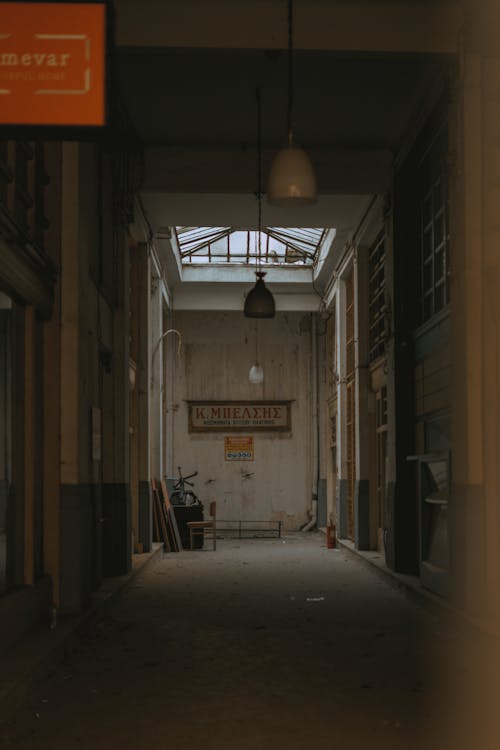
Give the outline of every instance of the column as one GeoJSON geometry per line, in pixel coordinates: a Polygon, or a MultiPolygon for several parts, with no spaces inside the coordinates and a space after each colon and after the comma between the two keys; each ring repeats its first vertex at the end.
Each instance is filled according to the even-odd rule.
{"type": "Polygon", "coordinates": [[[142,545],[145,552],[151,550],[152,536],[152,511],[150,459],[151,446],[150,439],[150,408],[151,346],[150,342],[151,316],[150,300],[151,296],[151,266],[148,249],[145,244],[140,244],[138,251],[140,255],[138,265],[138,307],[139,329],[137,373],[136,385],[138,404],[138,466],[139,488],[139,541],[142,545]]]}
{"type": "Polygon", "coordinates": [[[365,550],[370,549],[370,462],[370,408],[373,412],[370,402],[371,391],[370,384],[370,375],[368,367],[369,352],[368,293],[368,253],[366,248],[358,248],[353,269],[354,277],[355,309],[355,332],[356,342],[355,346],[356,396],[356,460],[355,509],[355,545],[357,549],[365,550]]]}

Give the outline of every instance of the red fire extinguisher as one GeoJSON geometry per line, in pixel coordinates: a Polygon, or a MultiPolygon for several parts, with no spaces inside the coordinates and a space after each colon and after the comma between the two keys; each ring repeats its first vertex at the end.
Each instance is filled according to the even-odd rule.
{"type": "Polygon", "coordinates": [[[327,548],[330,549],[336,548],[336,528],[335,524],[328,523],[326,530],[326,538],[327,548]]]}

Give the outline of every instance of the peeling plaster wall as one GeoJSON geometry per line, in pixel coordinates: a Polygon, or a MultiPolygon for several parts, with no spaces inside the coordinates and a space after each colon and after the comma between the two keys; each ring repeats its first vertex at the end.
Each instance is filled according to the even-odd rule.
{"type": "Polygon", "coordinates": [[[168,465],[168,476],[177,475],[177,466],[181,465],[184,475],[198,469],[194,490],[205,504],[216,498],[218,518],[232,520],[282,520],[285,529],[297,529],[308,519],[307,510],[310,504],[312,487],[311,320],[311,313],[278,313],[275,319],[258,321],[258,359],[264,370],[264,383],[253,386],[248,379],[248,372],[256,357],[256,322],[244,318],[242,313],[185,311],[174,314],[175,327],[182,333],[181,355],[171,357],[171,375],[174,385],[172,399],[166,406],[173,416],[173,451],[166,450],[167,456],[173,455],[172,465],[168,465]],[[230,433],[189,433],[187,400],[293,400],[291,415],[292,433],[266,432],[240,433],[254,436],[255,461],[224,461],[224,437],[230,433]]]}

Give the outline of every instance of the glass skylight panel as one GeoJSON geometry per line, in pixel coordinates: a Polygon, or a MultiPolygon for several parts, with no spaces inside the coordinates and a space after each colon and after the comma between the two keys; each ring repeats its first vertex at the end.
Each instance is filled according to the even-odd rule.
{"type": "Polygon", "coordinates": [[[324,230],[320,228],[316,229],[310,228],[269,228],[269,233],[274,237],[280,240],[289,247],[313,259],[319,245],[323,237],[324,230]]]}
{"type": "Polygon", "coordinates": [[[259,249],[259,235],[257,230],[244,230],[227,227],[176,227],[176,233],[183,263],[231,263],[255,265],[260,257],[262,265],[311,265],[324,236],[324,230],[320,228],[293,228],[267,227],[262,230],[259,249]]]}
{"type": "Polygon", "coordinates": [[[177,233],[178,241],[182,256],[190,254],[197,251],[206,248],[219,238],[225,236],[231,231],[230,228],[218,227],[176,227],[177,233]]]}
{"type": "Polygon", "coordinates": [[[218,256],[227,256],[228,252],[228,243],[229,235],[225,234],[210,245],[210,254],[218,256]]]}

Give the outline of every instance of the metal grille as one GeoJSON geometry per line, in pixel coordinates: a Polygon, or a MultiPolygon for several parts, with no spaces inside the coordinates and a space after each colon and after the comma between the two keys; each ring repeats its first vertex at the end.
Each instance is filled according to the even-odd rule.
{"type": "Polygon", "coordinates": [[[386,254],[385,247],[385,237],[381,236],[370,251],[369,258],[369,358],[371,362],[385,354],[386,326],[386,307],[385,294],[386,290],[385,267],[386,254]]]}
{"type": "Polygon", "coordinates": [[[354,336],[355,332],[354,321],[354,291],[353,276],[352,273],[345,283],[346,299],[346,377],[349,378],[354,376],[355,364],[355,343],[354,336]]]}
{"type": "Polygon", "coordinates": [[[337,413],[336,411],[330,419],[330,445],[332,456],[332,460],[335,473],[337,472],[337,413]]]}
{"type": "Polygon", "coordinates": [[[336,377],[337,369],[336,334],[336,317],[334,312],[333,312],[327,323],[327,372],[329,397],[331,397],[335,394],[336,390],[337,381],[336,377]]]}

